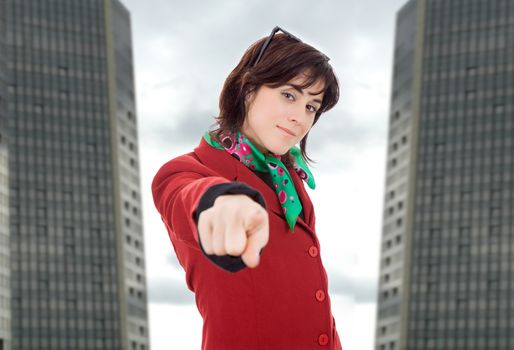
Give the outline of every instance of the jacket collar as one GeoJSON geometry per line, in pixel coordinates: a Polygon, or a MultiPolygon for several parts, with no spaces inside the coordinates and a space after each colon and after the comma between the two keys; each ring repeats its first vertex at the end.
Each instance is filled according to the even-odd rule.
{"type": "MultiPolygon", "coordinates": [[[[207,143],[202,136],[200,144],[193,150],[202,163],[225,178],[232,181],[238,181],[246,183],[260,192],[263,196],[265,200],[267,208],[279,216],[283,218],[285,226],[289,232],[289,226],[288,226],[277,196],[274,190],[267,185],[264,181],[257,176],[246,166],[232,157],[228,152],[214,148],[207,143]]],[[[314,216],[312,203],[304,187],[303,182],[293,168],[288,168],[300,200],[305,218],[305,222],[299,215],[296,225],[301,225],[312,234],[314,234],[314,216]]]]}

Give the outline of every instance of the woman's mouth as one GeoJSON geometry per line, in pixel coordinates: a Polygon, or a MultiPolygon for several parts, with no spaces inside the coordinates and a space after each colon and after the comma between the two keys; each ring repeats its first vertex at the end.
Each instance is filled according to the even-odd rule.
{"type": "Polygon", "coordinates": [[[289,135],[290,136],[294,136],[292,137],[297,136],[292,131],[286,128],[282,127],[278,125],[276,126],[285,133],[289,135]]]}

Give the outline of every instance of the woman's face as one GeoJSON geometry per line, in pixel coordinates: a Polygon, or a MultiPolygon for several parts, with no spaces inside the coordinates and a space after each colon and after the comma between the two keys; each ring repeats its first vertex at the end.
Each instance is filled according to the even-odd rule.
{"type": "Polygon", "coordinates": [[[283,155],[293,146],[299,143],[308,132],[313,124],[316,113],[322,104],[324,83],[319,81],[304,90],[299,87],[305,78],[299,75],[284,85],[277,88],[262,86],[255,92],[248,96],[247,105],[247,113],[241,130],[260,151],[264,153],[271,152],[278,155],[283,155]]]}

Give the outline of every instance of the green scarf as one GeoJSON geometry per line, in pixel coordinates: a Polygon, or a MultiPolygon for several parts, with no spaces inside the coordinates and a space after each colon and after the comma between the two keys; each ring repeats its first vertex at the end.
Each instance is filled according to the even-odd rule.
{"type": "MultiPolygon", "coordinates": [[[[270,172],[277,196],[282,208],[291,231],[293,231],[298,216],[302,210],[302,206],[290,175],[284,164],[282,163],[280,155],[275,155],[270,152],[267,156],[255,147],[240,131],[229,134],[221,135],[222,145],[211,138],[209,132],[204,133],[204,138],[209,145],[221,150],[225,150],[250,169],[262,172],[270,172]]],[[[315,189],[315,181],[302,156],[299,149],[294,146],[289,151],[293,157],[293,165],[300,178],[306,182],[311,189],[315,189]]]]}

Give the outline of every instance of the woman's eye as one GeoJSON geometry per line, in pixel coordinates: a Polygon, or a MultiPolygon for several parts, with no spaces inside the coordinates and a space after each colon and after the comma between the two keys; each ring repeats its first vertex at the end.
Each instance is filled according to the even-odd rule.
{"type": "Polygon", "coordinates": [[[314,106],[310,105],[307,106],[310,111],[314,113],[318,112],[317,111],[317,110],[314,106]]]}
{"type": "Polygon", "coordinates": [[[294,100],[294,96],[291,94],[287,92],[283,92],[283,94],[286,98],[290,99],[291,96],[292,100],[294,100]]]}

